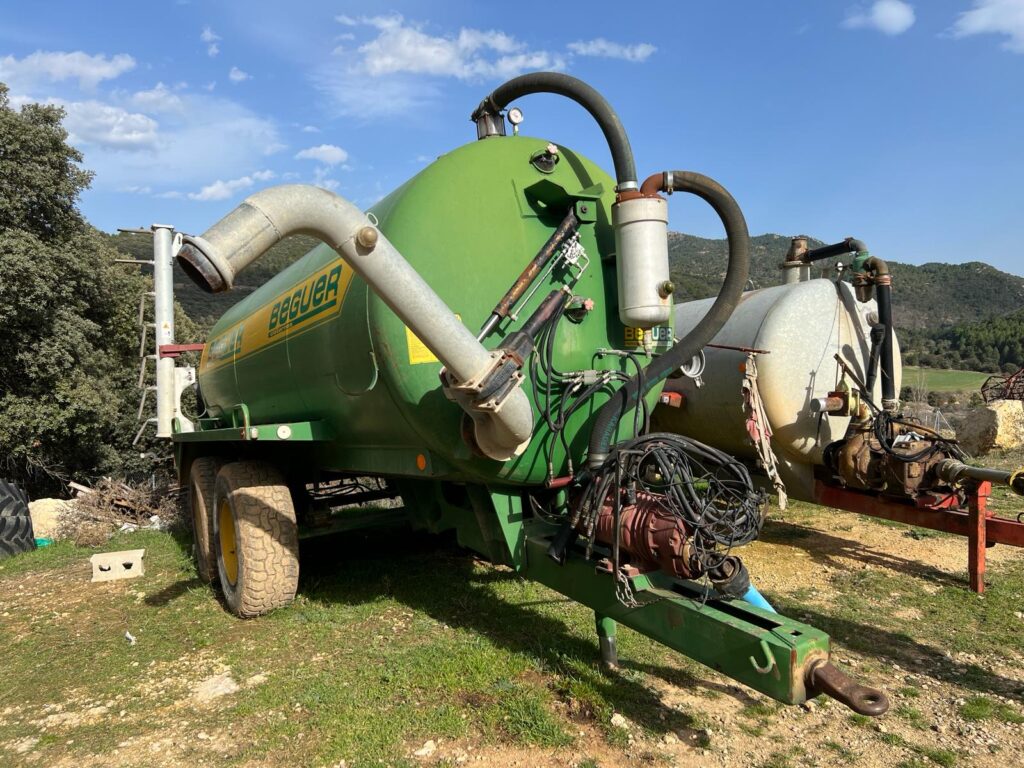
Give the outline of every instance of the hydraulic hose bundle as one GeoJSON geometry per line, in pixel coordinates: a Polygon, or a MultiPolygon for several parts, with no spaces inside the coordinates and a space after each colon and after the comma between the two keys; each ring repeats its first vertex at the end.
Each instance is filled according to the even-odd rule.
{"type": "Polygon", "coordinates": [[[656,564],[679,578],[696,578],[708,572],[717,583],[733,576],[736,566],[722,573],[731,549],[757,539],[763,520],[764,494],[756,490],[746,466],[728,454],[681,435],[654,432],[619,443],[601,469],[590,472],[570,515],[568,524],[585,538],[590,549],[596,540],[611,545],[616,565],[620,543],[636,557],[656,564]],[[655,502],[658,510],[634,515],[630,510],[655,502]],[[623,533],[621,542],[614,535],[615,530],[623,533]]]}

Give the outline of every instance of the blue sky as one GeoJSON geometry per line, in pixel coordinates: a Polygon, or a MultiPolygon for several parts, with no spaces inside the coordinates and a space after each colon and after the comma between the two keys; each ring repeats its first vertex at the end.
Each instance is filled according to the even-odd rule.
{"type": "MultiPolygon", "coordinates": [[[[67,125],[97,178],[81,202],[87,218],[104,230],[166,221],[185,231],[202,231],[247,194],[269,184],[294,181],[322,184],[367,207],[441,153],[475,138],[467,114],[496,84],[524,70],[558,68],[590,82],[612,102],[629,131],[641,176],[668,168],[698,170],[720,179],[740,201],[752,232],[806,233],[831,241],[855,234],[885,258],[912,262],[981,260],[1024,275],[1024,0],[885,0],[857,3],[805,0],[629,3],[371,2],[34,2],[0,0],[0,81],[9,83],[13,102],[53,101],[67,106],[67,125]]],[[[611,166],[600,133],[578,106],[552,96],[523,98],[523,131],[573,148],[611,166]]],[[[718,237],[718,224],[700,203],[676,196],[671,204],[673,229],[718,237]]]]}

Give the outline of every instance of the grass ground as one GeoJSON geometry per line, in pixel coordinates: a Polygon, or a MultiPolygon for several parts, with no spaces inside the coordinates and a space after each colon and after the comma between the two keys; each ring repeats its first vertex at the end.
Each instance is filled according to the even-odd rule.
{"type": "Polygon", "coordinates": [[[137,580],[90,585],[87,551],[63,543],[0,563],[0,764],[46,766],[454,766],[790,766],[1008,766],[1024,749],[1024,558],[1018,550],[991,549],[989,589],[983,599],[966,591],[964,540],[798,504],[774,516],[745,558],[760,589],[780,610],[832,633],[840,667],[889,691],[894,706],[886,717],[872,722],[821,698],[804,709],[778,705],[625,629],[620,634],[621,671],[609,675],[597,668],[592,614],[539,585],[474,559],[444,539],[358,534],[307,543],[299,597],[292,606],[257,620],[239,621],[225,613],[213,592],[196,579],[185,542],[165,533],[120,534],[106,549],[146,547],[146,575],[137,580]]]}
{"type": "Polygon", "coordinates": [[[971,371],[925,368],[913,366],[903,366],[903,385],[935,392],[969,392],[978,391],[986,379],[993,374],[971,371]]]}

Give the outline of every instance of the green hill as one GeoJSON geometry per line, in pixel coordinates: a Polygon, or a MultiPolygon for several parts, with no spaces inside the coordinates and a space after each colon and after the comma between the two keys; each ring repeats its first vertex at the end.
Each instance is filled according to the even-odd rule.
{"type": "MultiPolygon", "coordinates": [[[[896,326],[901,329],[928,330],[1000,317],[1024,307],[1024,278],[1006,273],[980,262],[957,264],[931,263],[917,266],[888,260],[893,276],[893,301],[896,326]]],[[[680,297],[684,299],[714,296],[723,278],[726,265],[726,244],[724,240],[700,238],[680,233],[671,233],[669,243],[672,278],[680,288],[680,297]]],[[[751,281],[759,288],[781,283],[781,264],[789,247],[790,238],[773,233],[751,237],[752,266],[751,281]]],[[[815,264],[816,275],[833,276],[835,259],[815,264]]],[[[812,239],[812,247],[821,243],[812,239]]]]}

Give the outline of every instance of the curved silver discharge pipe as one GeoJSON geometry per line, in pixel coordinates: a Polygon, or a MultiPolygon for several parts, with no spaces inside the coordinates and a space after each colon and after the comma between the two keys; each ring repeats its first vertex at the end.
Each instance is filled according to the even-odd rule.
{"type": "Polygon", "coordinates": [[[500,357],[500,353],[489,353],[363,212],[347,200],[327,190],[307,185],[281,185],[256,192],[200,236],[186,236],[177,258],[186,272],[203,289],[213,293],[231,289],[235,276],[282,239],[295,233],[313,236],[330,246],[351,266],[446,367],[449,392],[473,420],[476,444],[489,458],[504,461],[523,451],[531,438],[533,422],[532,409],[525,393],[518,385],[500,400],[479,401],[473,397],[500,357]]]}

